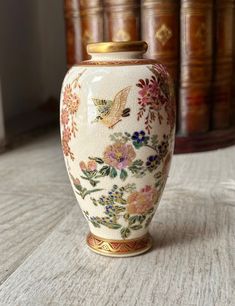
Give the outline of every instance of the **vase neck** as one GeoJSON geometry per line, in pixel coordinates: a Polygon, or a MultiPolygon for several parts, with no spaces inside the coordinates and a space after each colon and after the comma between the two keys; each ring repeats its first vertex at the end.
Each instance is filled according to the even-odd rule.
{"type": "Polygon", "coordinates": [[[143,53],[145,52],[136,51],[134,52],[121,52],[103,53],[92,53],[88,54],[91,56],[91,61],[110,61],[123,60],[123,61],[127,60],[138,59],[142,59],[143,57],[143,53]]]}

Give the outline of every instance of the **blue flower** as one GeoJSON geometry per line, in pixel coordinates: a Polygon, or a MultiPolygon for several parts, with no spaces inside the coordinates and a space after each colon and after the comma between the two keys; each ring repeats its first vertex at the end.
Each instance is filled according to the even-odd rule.
{"type": "Polygon", "coordinates": [[[135,131],[131,137],[131,138],[133,142],[133,144],[137,149],[144,145],[146,145],[149,139],[149,137],[144,134],[146,133],[142,130],[140,131],[135,131]]]}
{"type": "Polygon", "coordinates": [[[161,160],[160,160],[159,156],[155,155],[151,155],[153,156],[150,156],[147,158],[146,165],[149,171],[151,172],[156,169],[158,165],[159,165],[161,160]]]}

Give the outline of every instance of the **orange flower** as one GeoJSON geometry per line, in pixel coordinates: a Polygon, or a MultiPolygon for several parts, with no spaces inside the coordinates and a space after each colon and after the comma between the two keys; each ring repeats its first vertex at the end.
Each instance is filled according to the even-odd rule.
{"type": "Polygon", "coordinates": [[[154,205],[156,202],[158,197],[156,189],[150,186],[146,186],[138,192],[137,191],[128,196],[127,201],[127,210],[129,214],[143,214],[147,212],[154,207],[154,205]]]}
{"type": "Polygon", "coordinates": [[[79,165],[82,171],[83,170],[87,170],[87,167],[84,161],[81,161],[79,164],[79,165]]]}
{"type": "Polygon", "coordinates": [[[70,85],[67,85],[65,88],[64,92],[63,103],[64,103],[66,107],[69,112],[69,113],[73,114],[77,112],[80,102],[79,97],[74,93],[73,93],[71,88],[70,85]]]}
{"type": "Polygon", "coordinates": [[[62,139],[62,149],[65,156],[71,155],[70,154],[70,149],[68,143],[69,142],[67,142],[62,139]]]}
{"type": "Polygon", "coordinates": [[[67,142],[68,143],[71,139],[71,133],[70,129],[66,127],[67,128],[64,128],[62,136],[63,141],[67,142]]]}
{"type": "Polygon", "coordinates": [[[92,161],[88,161],[87,166],[89,171],[92,171],[96,170],[97,166],[97,164],[95,160],[90,160],[92,161]]]}
{"type": "Polygon", "coordinates": [[[67,125],[69,121],[69,114],[67,110],[62,110],[61,117],[61,122],[63,125],[67,125]]]}
{"type": "Polygon", "coordinates": [[[97,165],[96,161],[92,160],[89,160],[87,164],[83,161],[82,161],[79,163],[81,170],[86,171],[95,171],[97,167],[97,165]]]}

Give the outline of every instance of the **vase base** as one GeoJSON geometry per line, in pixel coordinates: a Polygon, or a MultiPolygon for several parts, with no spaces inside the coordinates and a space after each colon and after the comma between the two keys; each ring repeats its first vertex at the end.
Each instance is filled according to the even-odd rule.
{"type": "Polygon", "coordinates": [[[95,235],[91,233],[90,232],[87,236],[87,244],[88,246],[92,251],[101,255],[113,257],[126,257],[135,256],[143,253],[149,250],[152,246],[152,238],[149,233],[139,238],[126,240],[114,240],[102,238],[95,235]]]}

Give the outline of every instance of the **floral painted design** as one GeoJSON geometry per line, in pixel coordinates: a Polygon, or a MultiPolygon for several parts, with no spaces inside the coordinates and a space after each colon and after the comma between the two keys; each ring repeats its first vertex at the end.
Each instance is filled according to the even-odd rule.
{"type": "Polygon", "coordinates": [[[146,187],[140,190],[142,191],[137,191],[128,196],[127,201],[127,210],[129,214],[143,214],[147,212],[153,208],[155,203],[157,199],[157,191],[153,188],[150,186],[144,186],[146,187]]]}
{"type": "Polygon", "coordinates": [[[147,133],[150,134],[153,124],[157,119],[160,125],[163,119],[162,113],[161,112],[164,107],[167,113],[169,124],[174,120],[174,116],[170,113],[173,107],[172,103],[169,82],[169,76],[163,65],[157,64],[147,68],[154,74],[148,79],[140,79],[136,85],[139,89],[138,103],[140,107],[137,116],[137,120],[144,118],[144,122],[147,133]]]}
{"type": "Polygon", "coordinates": [[[120,142],[117,142],[107,147],[106,148],[104,152],[103,159],[105,163],[119,170],[126,168],[131,165],[133,161],[136,156],[136,154],[132,145],[120,142]]]}
{"type": "Polygon", "coordinates": [[[80,78],[84,72],[83,70],[83,72],[79,74],[77,78],[74,79],[71,83],[66,85],[63,92],[61,116],[60,118],[62,130],[62,140],[61,138],[63,152],[65,156],[70,157],[71,160],[74,160],[74,155],[72,151],[71,152],[70,143],[71,139],[76,137],[76,134],[78,130],[76,121],[75,120],[75,115],[78,110],[80,103],[80,99],[78,95],[77,90],[81,88],[79,81],[80,78]]]}
{"type": "Polygon", "coordinates": [[[169,136],[163,135],[162,141],[159,141],[156,135],[151,136],[147,136],[143,130],[140,131],[135,131],[132,135],[128,133],[115,133],[110,136],[110,138],[114,143],[105,147],[102,157],[96,157],[90,156],[88,162],[81,161],[79,165],[82,172],[81,178],[88,181],[94,187],[99,184],[102,177],[109,177],[112,179],[119,176],[121,180],[125,181],[129,175],[138,178],[143,177],[147,172],[152,173],[160,166],[168,151],[169,145],[169,136]],[[146,160],[136,159],[136,151],[143,147],[147,147],[151,149],[153,153],[146,157],[146,160]]]}
{"type": "Polygon", "coordinates": [[[90,216],[88,211],[84,211],[86,218],[92,223],[94,227],[98,227],[105,226],[111,229],[120,230],[120,234],[123,239],[128,238],[133,230],[138,230],[148,226],[153,216],[155,205],[157,204],[160,192],[154,187],[148,185],[137,192],[135,184],[127,184],[126,186],[120,187],[113,185],[113,188],[105,195],[100,196],[98,199],[92,198],[93,204],[96,206],[100,205],[104,207],[104,217],[90,216]]]}
{"type": "Polygon", "coordinates": [[[76,194],[80,196],[83,199],[85,199],[86,196],[92,193],[97,192],[103,190],[101,189],[97,189],[99,188],[89,190],[81,185],[81,183],[79,179],[77,178],[75,178],[70,174],[71,179],[74,187],[75,189],[76,194]]]}

